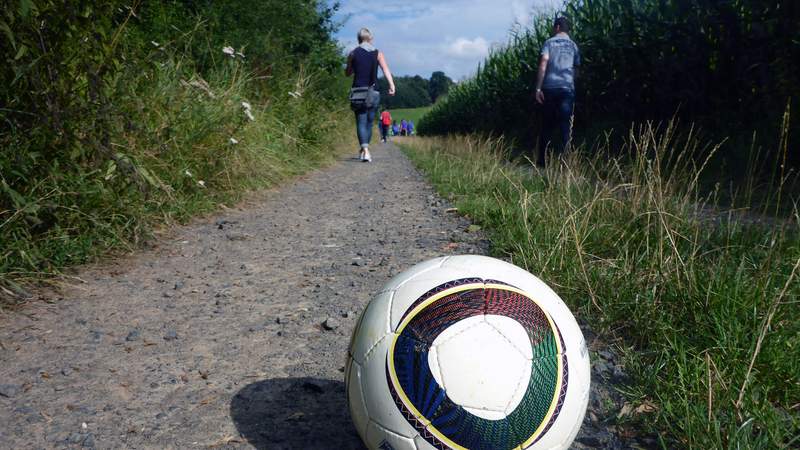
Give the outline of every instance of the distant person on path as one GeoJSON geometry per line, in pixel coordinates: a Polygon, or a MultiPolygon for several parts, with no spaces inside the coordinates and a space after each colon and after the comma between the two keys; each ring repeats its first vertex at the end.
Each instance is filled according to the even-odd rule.
{"type": "Polygon", "coordinates": [[[392,135],[394,136],[398,136],[400,133],[400,129],[396,121],[397,120],[394,120],[392,126],[392,135]]]}
{"type": "Polygon", "coordinates": [[[401,136],[406,136],[407,134],[407,122],[404,118],[403,120],[402,118],[400,128],[400,132],[401,136]]]}
{"type": "Polygon", "coordinates": [[[380,101],[380,95],[377,89],[377,68],[380,67],[389,85],[388,95],[393,96],[395,92],[395,87],[391,73],[383,53],[372,45],[373,35],[367,28],[361,28],[357,34],[359,45],[348,55],[345,73],[348,76],[354,75],[352,87],[357,88],[373,87],[372,96],[365,104],[354,108],[356,120],[356,126],[360,147],[359,160],[369,163],[372,159],[369,149],[374,121],[380,101]]]}
{"type": "Polygon", "coordinates": [[[409,136],[412,136],[414,132],[414,124],[412,120],[409,120],[407,126],[407,132],[409,136]]]}
{"type": "Polygon", "coordinates": [[[389,129],[392,123],[391,113],[387,110],[384,110],[380,116],[380,124],[379,122],[381,132],[381,136],[382,142],[386,143],[389,129]]]}
{"type": "Polygon", "coordinates": [[[580,61],[579,47],[569,38],[570,25],[568,20],[564,17],[559,17],[554,20],[553,27],[553,36],[544,43],[541,53],[536,84],[536,101],[543,106],[543,116],[542,129],[539,137],[537,165],[544,166],[547,152],[551,149],[551,142],[552,129],[558,125],[561,135],[561,141],[559,145],[552,149],[559,156],[569,149],[572,135],[572,122],[575,98],[575,92],[574,81],[580,61]]]}

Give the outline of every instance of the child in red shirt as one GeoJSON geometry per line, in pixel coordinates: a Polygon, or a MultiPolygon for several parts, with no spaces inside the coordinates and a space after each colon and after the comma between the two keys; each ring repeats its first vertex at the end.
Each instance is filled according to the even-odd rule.
{"type": "Polygon", "coordinates": [[[381,134],[381,142],[387,142],[388,131],[392,121],[391,115],[388,110],[384,110],[380,116],[380,122],[379,122],[381,134]]]}

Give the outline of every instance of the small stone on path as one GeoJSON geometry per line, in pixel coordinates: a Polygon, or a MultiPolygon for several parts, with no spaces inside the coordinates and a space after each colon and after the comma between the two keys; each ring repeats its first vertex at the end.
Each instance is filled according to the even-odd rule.
{"type": "Polygon", "coordinates": [[[140,337],[140,331],[137,329],[133,329],[135,330],[130,331],[125,340],[129,342],[137,341],[140,337]]]}
{"type": "Polygon", "coordinates": [[[12,384],[0,384],[0,396],[9,398],[14,397],[19,394],[21,390],[20,386],[12,384]]]}
{"type": "Polygon", "coordinates": [[[178,339],[178,336],[176,331],[174,330],[168,330],[164,337],[164,340],[171,341],[169,340],[174,340],[178,339]]]}
{"type": "Polygon", "coordinates": [[[336,319],[329,317],[322,324],[324,329],[329,331],[334,330],[339,327],[339,323],[336,319]]]}

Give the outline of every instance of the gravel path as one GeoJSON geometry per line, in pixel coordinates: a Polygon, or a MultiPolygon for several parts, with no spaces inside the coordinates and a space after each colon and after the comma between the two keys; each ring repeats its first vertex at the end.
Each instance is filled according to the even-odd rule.
{"type": "MultiPolygon", "coordinates": [[[[446,254],[485,253],[488,246],[479,234],[467,232],[469,222],[451,213],[394,145],[376,147],[372,165],[349,159],[264,195],[241,208],[176,229],[154,249],[80,270],[78,276],[86,282],[69,286],[60,296],[26,306],[24,311],[0,316],[0,448],[171,448],[362,449],[347,412],[342,370],[348,341],[357,317],[373,293],[396,272],[425,259],[446,254]]],[[[623,448],[617,432],[602,423],[620,401],[602,381],[597,386],[578,446],[623,448]]],[[[618,369],[611,354],[593,374],[596,381],[613,378],[618,369]]]]}

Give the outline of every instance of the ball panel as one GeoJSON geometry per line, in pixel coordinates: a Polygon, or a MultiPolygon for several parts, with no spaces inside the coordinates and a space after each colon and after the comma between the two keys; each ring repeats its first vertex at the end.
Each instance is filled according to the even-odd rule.
{"type": "Polygon", "coordinates": [[[479,283],[483,281],[479,279],[475,280],[464,280],[469,278],[462,271],[450,269],[440,268],[419,274],[400,286],[395,291],[394,300],[392,304],[392,309],[390,326],[393,331],[397,330],[403,317],[410,313],[410,309],[413,305],[417,305],[436,294],[436,290],[442,291],[451,285],[465,284],[471,281],[479,283]]]}
{"type": "Polygon", "coordinates": [[[365,310],[361,315],[360,324],[354,332],[354,336],[351,342],[351,353],[354,359],[363,365],[368,357],[368,353],[373,349],[378,342],[390,333],[389,326],[389,310],[393,292],[385,292],[380,294],[370,302],[365,310]]]}
{"type": "MultiPolygon", "coordinates": [[[[523,396],[531,374],[530,362],[502,335],[485,321],[483,316],[474,316],[457,323],[438,336],[433,344],[437,350],[437,362],[441,372],[441,379],[436,381],[445,388],[448,397],[455,403],[463,407],[476,416],[491,420],[503,419],[506,415],[506,410],[514,409],[523,396]]],[[[525,342],[527,335],[521,325],[517,324],[525,342]]]]}
{"type": "Polygon", "coordinates": [[[588,404],[590,389],[590,367],[587,352],[585,357],[581,356],[583,346],[576,345],[567,350],[566,356],[569,366],[568,376],[569,380],[560,413],[546,434],[542,436],[538,442],[528,448],[533,449],[556,448],[567,449],[572,442],[580,429],[588,404]]]}
{"type": "Polygon", "coordinates": [[[369,417],[362,390],[362,383],[361,368],[357,362],[350,360],[350,369],[347,373],[346,387],[348,396],[348,406],[356,429],[360,436],[365,439],[367,427],[369,421],[369,417]]]}
{"type": "Polygon", "coordinates": [[[442,380],[442,376],[439,363],[437,346],[435,344],[428,348],[428,355],[427,359],[429,368],[434,379],[440,386],[444,386],[442,380]]]}
{"type": "Polygon", "coordinates": [[[448,256],[430,259],[417,264],[405,270],[391,278],[390,280],[385,283],[379,292],[393,291],[409,280],[423,273],[440,267],[450,257],[448,256]]]}
{"type": "Polygon", "coordinates": [[[524,327],[518,322],[512,318],[505,316],[491,314],[487,314],[483,317],[487,324],[493,328],[499,333],[527,360],[531,360],[533,356],[528,334],[524,327]]]}
{"type": "MultiPolygon", "coordinates": [[[[456,255],[449,258],[443,263],[443,267],[456,268],[471,276],[478,276],[488,279],[498,280],[512,285],[532,295],[536,294],[535,298],[548,312],[554,318],[563,316],[570,317],[573,322],[574,317],[565,304],[551,288],[541,280],[529,272],[513,264],[494,258],[475,255],[456,255]]],[[[568,334],[574,330],[563,330],[568,334]]],[[[568,324],[565,323],[562,329],[568,324]]]]}
{"type": "Polygon", "coordinates": [[[418,435],[414,437],[414,441],[417,449],[420,450],[436,450],[436,447],[433,446],[425,440],[422,436],[418,435]]]}
{"type": "Polygon", "coordinates": [[[388,385],[386,375],[386,360],[392,335],[386,335],[374,348],[370,356],[362,366],[362,388],[367,409],[370,419],[383,427],[410,439],[417,433],[396,406],[388,385]]]}
{"type": "Polygon", "coordinates": [[[486,450],[509,450],[517,448],[517,440],[507,419],[495,420],[488,420],[480,418],[459,407],[450,411],[449,415],[438,418],[427,427],[423,435],[429,443],[440,449],[455,448],[460,448],[486,450]]]}
{"type": "Polygon", "coordinates": [[[371,421],[367,429],[367,434],[365,442],[368,448],[382,450],[416,450],[417,447],[413,438],[408,438],[400,435],[387,428],[381,426],[373,421],[371,421]]]}
{"type": "Polygon", "coordinates": [[[521,442],[535,442],[547,426],[553,411],[554,397],[558,395],[557,391],[560,387],[558,356],[548,357],[531,361],[531,374],[524,397],[518,406],[507,416],[516,434],[520,437],[521,442]]]}

